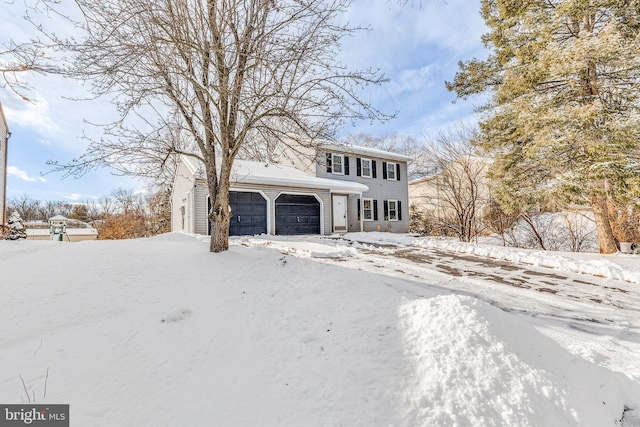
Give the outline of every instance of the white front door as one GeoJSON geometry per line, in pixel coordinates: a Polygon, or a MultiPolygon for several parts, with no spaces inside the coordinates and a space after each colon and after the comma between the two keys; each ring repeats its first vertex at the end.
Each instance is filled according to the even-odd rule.
{"type": "Polygon", "coordinates": [[[347,196],[340,196],[334,195],[332,204],[333,208],[333,224],[335,232],[347,231],[347,196]]]}

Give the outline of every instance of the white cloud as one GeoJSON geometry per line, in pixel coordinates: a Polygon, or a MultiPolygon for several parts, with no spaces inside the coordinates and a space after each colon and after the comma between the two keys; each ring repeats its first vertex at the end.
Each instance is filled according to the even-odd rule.
{"type": "Polygon", "coordinates": [[[7,171],[7,176],[12,176],[25,181],[30,182],[35,182],[39,181],[42,182],[46,182],[45,178],[39,177],[32,177],[26,172],[14,166],[8,166],[7,171]]]}
{"type": "Polygon", "coordinates": [[[417,69],[406,69],[401,71],[397,79],[393,79],[389,86],[389,92],[394,95],[407,91],[415,91],[423,89],[433,84],[434,80],[431,64],[417,69]]]}
{"type": "Polygon", "coordinates": [[[64,196],[65,199],[68,199],[74,201],[79,201],[82,196],[81,194],[74,193],[64,196]]]}
{"type": "Polygon", "coordinates": [[[11,126],[16,125],[34,129],[41,134],[48,134],[57,130],[58,128],[51,116],[48,101],[41,95],[36,93],[34,97],[37,101],[31,102],[15,99],[3,105],[7,119],[11,126]]]}

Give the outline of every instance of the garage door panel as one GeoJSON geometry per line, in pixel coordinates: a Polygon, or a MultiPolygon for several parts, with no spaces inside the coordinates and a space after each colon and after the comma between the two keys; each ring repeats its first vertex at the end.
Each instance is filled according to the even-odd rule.
{"type": "Polygon", "coordinates": [[[275,201],[276,211],[276,234],[285,235],[312,234],[320,234],[320,203],[314,196],[282,194],[275,201]]]}
{"type": "MultiPolygon", "coordinates": [[[[229,231],[230,236],[265,234],[267,233],[267,201],[260,193],[252,192],[229,191],[229,205],[232,215],[230,222],[229,231]]],[[[211,226],[209,222],[208,227],[208,233],[211,234],[211,226]]]]}
{"type": "Polygon", "coordinates": [[[241,192],[233,191],[229,193],[230,206],[232,213],[230,224],[230,236],[267,234],[267,206],[266,201],[260,193],[250,192],[241,192]]]}

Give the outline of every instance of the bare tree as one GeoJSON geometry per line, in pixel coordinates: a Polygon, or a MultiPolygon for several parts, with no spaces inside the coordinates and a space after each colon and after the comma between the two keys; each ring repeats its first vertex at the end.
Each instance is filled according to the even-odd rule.
{"type": "Polygon", "coordinates": [[[277,144],[296,143],[315,145],[314,141],[333,138],[345,121],[362,119],[375,120],[389,118],[358,96],[364,86],[381,84],[386,79],[376,70],[350,71],[337,61],[334,54],[343,38],[359,30],[339,23],[340,15],[348,9],[352,0],[75,0],[84,15],[86,36],[82,43],[69,42],[66,47],[75,52],[77,77],[92,81],[95,94],[114,96],[122,119],[105,129],[112,137],[92,142],[84,155],[69,165],[56,165],[70,173],[82,173],[93,167],[108,164],[125,173],[138,173],[150,164],[164,163],[177,153],[195,157],[204,165],[212,206],[209,216],[212,233],[210,251],[227,251],[230,214],[227,202],[233,161],[244,151],[268,152],[277,144]],[[170,132],[177,138],[165,138],[170,132]]]}
{"type": "Polygon", "coordinates": [[[96,224],[99,239],[123,239],[147,237],[170,231],[170,217],[169,196],[166,191],[149,191],[145,193],[137,193],[130,189],[116,189],[108,196],[102,198],[104,211],[96,224]]]}
{"type": "Polygon", "coordinates": [[[498,201],[491,197],[488,203],[482,213],[482,221],[489,231],[498,235],[501,237],[503,246],[507,246],[507,241],[505,236],[507,232],[515,226],[519,219],[519,215],[516,213],[511,213],[509,214],[504,211],[498,201]]]}
{"type": "Polygon", "coordinates": [[[58,213],[57,206],[59,202],[55,201],[40,201],[38,208],[38,219],[46,221],[50,218],[54,216],[58,213]]]}
{"type": "Polygon", "coordinates": [[[7,212],[17,212],[21,218],[25,221],[31,221],[39,219],[39,201],[32,199],[28,194],[24,194],[20,196],[14,196],[9,199],[7,203],[7,212]]]}
{"type": "MultiPolygon", "coordinates": [[[[32,87],[24,76],[34,73],[41,74],[64,74],[64,67],[61,62],[61,58],[56,58],[56,52],[60,46],[55,39],[50,37],[45,30],[42,22],[36,22],[35,18],[45,12],[57,14],[53,6],[60,3],[56,0],[24,1],[25,8],[24,19],[33,25],[34,33],[29,39],[14,39],[7,31],[6,38],[0,38],[0,88],[7,88],[12,91],[26,101],[33,101],[27,96],[32,87]]],[[[63,17],[67,22],[69,17],[63,17]]]]}
{"type": "Polygon", "coordinates": [[[448,131],[441,132],[434,137],[427,137],[427,141],[421,153],[426,168],[424,177],[412,184],[412,198],[419,209],[424,209],[436,218],[440,228],[440,234],[457,236],[461,241],[469,242],[481,232],[484,227],[481,220],[480,209],[489,202],[489,193],[486,178],[488,162],[485,158],[479,157],[473,144],[475,129],[461,125],[448,131]]]}
{"type": "Polygon", "coordinates": [[[586,252],[598,250],[598,244],[597,235],[593,218],[580,210],[566,210],[561,213],[565,221],[566,227],[563,235],[563,239],[569,250],[573,252],[586,252]]]}
{"type": "Polygon", "coordinates": [[[345,139],[346,143],[359,146],[364,146],[401,154],[411,157],[413,159],[407,163],[407,169],[408,179],[411,180],[420,177],[424,169],[422,153],[422,142],[412,136],[404,136],[396,134],[392,135],[384,134],[386,135],[375,136],[361,133],[347,135],[345,139]]]}

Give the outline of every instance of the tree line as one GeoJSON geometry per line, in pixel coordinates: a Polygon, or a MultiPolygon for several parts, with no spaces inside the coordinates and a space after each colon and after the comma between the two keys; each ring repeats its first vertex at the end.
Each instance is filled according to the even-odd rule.
{"type": "Polygon", "coordinates": [[[53,216],[61,215],[70,219],[90,225],[98,229],[98,240],[138,238],[148,237],[170,231],[170,222],[171,218],[169,198],[169,191],[148,191],[143,193],[135,192],[130,189],[116,189],[109,194],[95,199],[78,202],[36,200],[25,194],[9,198],[7,202],[7,212],[17,212],[28,229],[30,221],[46,221],[53,216]]]}

